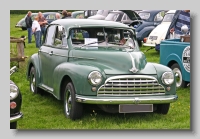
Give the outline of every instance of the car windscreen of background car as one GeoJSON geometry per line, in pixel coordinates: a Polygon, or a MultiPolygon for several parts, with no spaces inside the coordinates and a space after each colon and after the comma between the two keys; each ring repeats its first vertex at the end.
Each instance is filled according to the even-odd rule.
{"type": "Polygon", "coordinates": [[[166,14],[164,17],[163,22],[171,22],[173,18],[174,14],[170,13],[172,14],[166,14]]]}
{"type": "Polygon", "coordinates": [[[146,20],[150,17],[150,13],[146,13],[148,12],[144,13],[143,12],[138,14],[141,18],[141,19],[146,20]]]}
{"type": "Polygon", "coordinates": [[[119,15],[118,13],[109,13],[107,17],[106,16],[105,20],[112,21],[116,21],[119,15]]]}

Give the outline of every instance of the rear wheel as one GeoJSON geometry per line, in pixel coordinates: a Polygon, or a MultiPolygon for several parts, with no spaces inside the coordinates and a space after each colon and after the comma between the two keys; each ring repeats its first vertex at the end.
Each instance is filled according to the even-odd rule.
{"type": "Polygon", "coordinates": [[[182,73],[180,67],[177,63],[176,63],[172,65],[171,68],[173,71],[175,75],[176,79],[176,86],[177,88],[182,87],[184,88],[187,87],[187,82],[183,80],[182,73]]]}
{"type": "Polygon", "coordinates": [[[22,27],[22,30],[27,30],[27,28],[26,27],[22,27]]]}
{"type": "Polygon", "coordinates": [[[64,93],[64,112],[66,117],[71,119],[73,120],[80,119],[82,117],[83,113],[83,107],[81,103],[76,102],[76,97],[75,95],[76,93],[73,85],[70,81],[66,86],[64,93]]]}

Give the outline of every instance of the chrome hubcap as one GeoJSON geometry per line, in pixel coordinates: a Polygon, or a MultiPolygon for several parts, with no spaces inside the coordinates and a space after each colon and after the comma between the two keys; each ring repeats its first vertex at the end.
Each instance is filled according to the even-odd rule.
{"type": "Polygon", "coordinates": [[[65,110],[68,117],[70,115],[71,107],[72,109],[71,102],[71,94],[70,90],[67,90],[65,100],[65,110]]]}
{"type": "Polygon", "coordinates": [[[176,87],[180,87],[182,83],[182,76],[181,72],[178,68],[174,68],[173,71],[175,73],[176,81],[176,87]]]}
{"type": "Polygon", "coordinates": [[[36,76],[32,75],[31,84],[31,91],[34,92],[35,90],[35,77],[36,76]]]}

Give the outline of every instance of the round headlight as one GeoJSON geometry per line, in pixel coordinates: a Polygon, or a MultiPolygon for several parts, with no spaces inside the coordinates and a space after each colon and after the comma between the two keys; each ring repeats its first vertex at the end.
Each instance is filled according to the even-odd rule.
{"type": "Polygon", "coordinates": [[[102,76],[100,72],[96,71],[92,71],[88,76],[88,80],[90,84],[96,86],[100,84],[102,80],[102,76]]]}
{"type": "Polygon", "coordinates": [[[15,99],[18,95],[19,94],[19,90],[17,86],[13,84],[10,84],[10,100],[11,100],[15,99]]]}
{"type": "Polygon", "coordinates": [[[171,85],[174,81],[174,74],[171,72],[165,72],[164,74],[163,72],[162,79],[163,84],[167,85],[171,85]]]}

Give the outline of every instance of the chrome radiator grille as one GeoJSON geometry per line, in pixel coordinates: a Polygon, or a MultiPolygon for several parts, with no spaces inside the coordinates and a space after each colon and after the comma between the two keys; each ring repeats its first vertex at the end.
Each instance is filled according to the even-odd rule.
{"type": "Polygon", "coordinates": [[[123,76],[116,76],[108,78],[102,86],[98,89],[97,94],[99,96],[130,96],[147,95],[158,95],[165,94],[165,88],[161,85],[160,85],[155,77],[142,75],[127,75],[123,76]]]}

